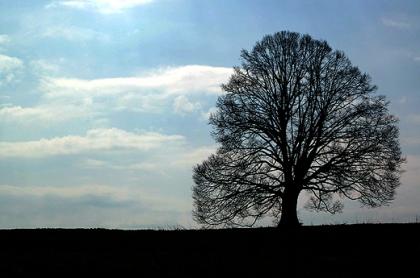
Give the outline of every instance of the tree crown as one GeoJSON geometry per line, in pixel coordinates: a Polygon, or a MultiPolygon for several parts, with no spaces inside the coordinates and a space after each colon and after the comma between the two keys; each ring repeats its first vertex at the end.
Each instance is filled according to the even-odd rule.
{"type": "Polygon", "coordinates": [[[194,168],[194,180],[193,195],[195,208],[194,215],[198,222],[209,225],[228,224],[252,224],[264,215],[271,214],[276,218],[285,213],[285,204],[294,199],[303,191],[309,194],[308,208],[334,213],[342,209],[341,198],[348,198],[359,201],[364,205],[373,207],[387,204],[393,199],[396,188],[399,184],[399,171],[402,161],[398,138],[397,118],[389,114],[385,97],[375,94],[377,87],[371,84],[371,78],[354,66],[342,51],[333,50],[325,41],[316,40],[307,35],[285,31],[263,37],[251,51],[243,50],[241,54],[242,66],[234,68],[234,73],[227,84],[221,86],[226,93],[217,99],[217,112],[211,115],[210,123],[213,127],[212,135],[220,145],[216,153],[194,168]]]}

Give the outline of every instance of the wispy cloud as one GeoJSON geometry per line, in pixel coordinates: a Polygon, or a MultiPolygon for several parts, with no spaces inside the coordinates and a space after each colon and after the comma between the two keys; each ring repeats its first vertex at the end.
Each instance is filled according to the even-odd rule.
{"type": "Polygon", "coordinates": [[[203,161],[208,158],[211,154],[215,153],[217,148],[216,145],[207,145],[191,148],[184,144],[184,145],[171,149],[170,151],[166,148],[162,150],[157,149],[154,153],[153,157],[149,158],[141,157],[142,161],[135,162],[131,161],[118,161],[87,158],[81,160],[77,165],[79,167],[89,169],[103,169],[130,171],[132,170],[136,171],[144,171],[157,173],[161,175],[165,174],[165,170],[172,169],[176,169],[177,171],[180,169],[186,169],[190,170],[192,166],[203,161]],[[171,157],[171,161],[167,161],[167,156],[171,157]],[[161,166],[165,164],[165,168],[161,166]],[[170,153],[168,156],[168,150],[170,153]]]}
{"type": "Polygon", "coordinates": [[[159,172],[161,167],[156,163],[149,162],[127,163],[119,163],[108,161],[88,158],[81,161],[78,166],[89,169],[107,169],[120,170],[151,171],[155,171],[159,172]]]}
{"type": "Polygon", "coordinates": [[[33,60],[29,63],[34,73],[35,74],[41,76],[50,75],[54,75],[59,73],[61,68],[59,64],[43,59],[36,59],[38,60],[33,60]]]}
{"type": "Polygon", "coordinates": [[[23,62],[19,59],[18,58],[0,54],[0,86],[2,83],[6,83],[10,82],[16,78],[16,74],[23,68],[23,62]]]}
{"type": "Polygon", "coordinates": [[[5,34],[0,34],[0,45],[6,44],[10,42],[11,40],[9,36],[5,34]]]}
{"type": "Polygon", "coordinates": [[[90,10],[104,14],[120,13],[127,9],[133,8],[137,6],[145,5],[153,2],[153,0],[73,0],[69,1],[68,0],[64,1],[54,1],[47,5],[47,8],[51,8],[59,6],[62,6],[70,8],[86,10],[90,10]]]}
{"type": "Polygon", "coordinates": [[[41,36],[47,38],[57,38],[64,39],[70,41],[86,41],[95,39],[102,41],[108,41],[110,40],[109,36],[103,33],[90,29],[86,28],[82,28],[74,26],[63,26],[57,25],[59,26],[51,26],[45,29],[41,36]]]}
{"type": "Polygon", "coordinates": [[[6,47],[5,46],[9,44],[11,40],[9,35],[4,34],[0,34],[0,51],[4,51],[6,47]]]}
{"type": "Polygon", "coordinates": [[[413,57],[413,59],[415,62],[419,62],[420,64],[420,56],[415,56],[417,57],[413,57]]]}
{"type": "Polygon", "coordinates": [[[175,113],[183,115],[189,113],[199,110],[201,108],[201,104],[198,102],[192,102],[185,96],[182,95],[175,98],[173,104],[173,108],[175,112],[175,113]]]}
{"type": "Polygon", "coordinates": [[[20,186],[4,185],[0,185],[0,195],[21,195],[40,196],[38,197],[47,196],[55,196],[65,198],[79,198],[85,196],[90,196],[94,195],[99,196],[111,196],[115,199],[128,199],[130,195],[126,190],[120,188],[116,188],[111,186],[101,185],[96,185],[92,185],[70,186],[20,186]]]}
{"type": "Polygon", "coordinates": [[[411,27],[411,25],[409,22],[402,20],[400,20],[384,17],[380,19],[383,25],[388,27],[400,29],[407,29],[411,27]]]}
{"type": "Polygon", "coordinates": [[[210,107],[206,112],[202,112],[201,115],[201,119],[205,121],[208,121],[210,117],[212,114],[217,112],[217,107],[210,107]]]}
{"type": "Polygon", "coordinates": [[[203,161],[208,158],[211,154],[215,153],[217,148],[214,144],[210,146],[202,146],[185,152],[172,161],[170,164],[175,167],[183,167],[181,168],[191,167],[198,163],[202,162],[203,161]]]}
{"type": "Polygon", "coordinates": [[[39,105],[31,107],[26,107],[9,105],[4,107],[0,107],[0,123],[17,123],[25,125],[31,124],[44,124],[59,123],[74,119],[91,116],[94,114],[88,106],[69,104],[70,105],[58,104],[50,104],[48,105],[39,105]]]}
{"type": "Polygon", "coordinates": [[[73,135],[61,137],[57,137],[46,139],[42,139],[35,141],[11,142],[0,142],[0,157],[40,157],[60,155],[66,155],[77,154],[85,152],[99,151],[103,151],[115,149],[129,149],[143,151],[151,150],[168,143],[180,143],[184,142],[184,137],[180,135],[166,135],[154,132],[134,133],[115,128],[108,129],[94,129],[88,130],[84,136],[77,136],[73,135]]]}

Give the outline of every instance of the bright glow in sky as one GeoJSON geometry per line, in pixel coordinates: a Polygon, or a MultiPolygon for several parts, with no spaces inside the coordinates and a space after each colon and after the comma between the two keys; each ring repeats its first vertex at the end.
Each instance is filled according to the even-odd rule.
{"type": "Polygon", "coordinates": [[[360,208],[358,203],[346,202],[343,214],[335,215],[319,214],[299,209],[299,216],[304,223],[407,222],[420,217],[420,39],[420,6],[417,1],[304,1],[142,0],[58,0],[16,1],[0,0],[0,228],[75,227],[131,228],[184,226],[195,227],[191,217],[192,166],[206,158],[216,147],[210,135],[207,120],[221,91],[220,85],[228,80],[234,66],[239,65],[240,50],[250,48],[265,35],[284,30],[307,33],[316,38],[327,40],[333,48],[343,50],[354,64],[371,75],[381,94],[385,94],[391,102],[390,111],[400,118],[402,150],[408,161],[394,203],[388,207],[373,209],[360,208]]]}

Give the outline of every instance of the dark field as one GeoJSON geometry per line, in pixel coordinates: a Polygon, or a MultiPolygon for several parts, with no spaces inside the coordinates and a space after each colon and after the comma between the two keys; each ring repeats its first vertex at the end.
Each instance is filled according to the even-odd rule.
{"type": "Polygon", "coordinates": [[[420,224],[365,224],[363,225],[313,226],[301,227],[296,230],[267,228],[214,230],[138,231],[104,230],[99,229],[85,230],[46,229],[32,230],[0,230],[1,257],[0,277],[9,277],[13,275],[50,274],[59,277],[65,275],[108,275],[148,277],[295,277],[417,277],[420,272],[420,224]]]}

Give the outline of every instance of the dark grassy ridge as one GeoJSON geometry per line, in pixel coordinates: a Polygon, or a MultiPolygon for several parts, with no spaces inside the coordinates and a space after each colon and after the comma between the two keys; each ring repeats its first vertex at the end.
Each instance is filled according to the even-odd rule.
{"type": "Polygon", "coordinates": [[[126,275],[140,275],[144,277],[252,277],[375,277],[395,275],[408,278],[410,273],[417,273],[420,262],[420,224],[366,224],[362,225],[314,226],[301,227],[295,230],[268,228],[246,229],[153,231],[146,230],[134,231],[87,229],[66,230],[62,229],[13,230],[0,230],[1,256],[0,274],[3,278],[18,274],[39,274],[70,275],[115,274],[122,278],[126,275]]]}

